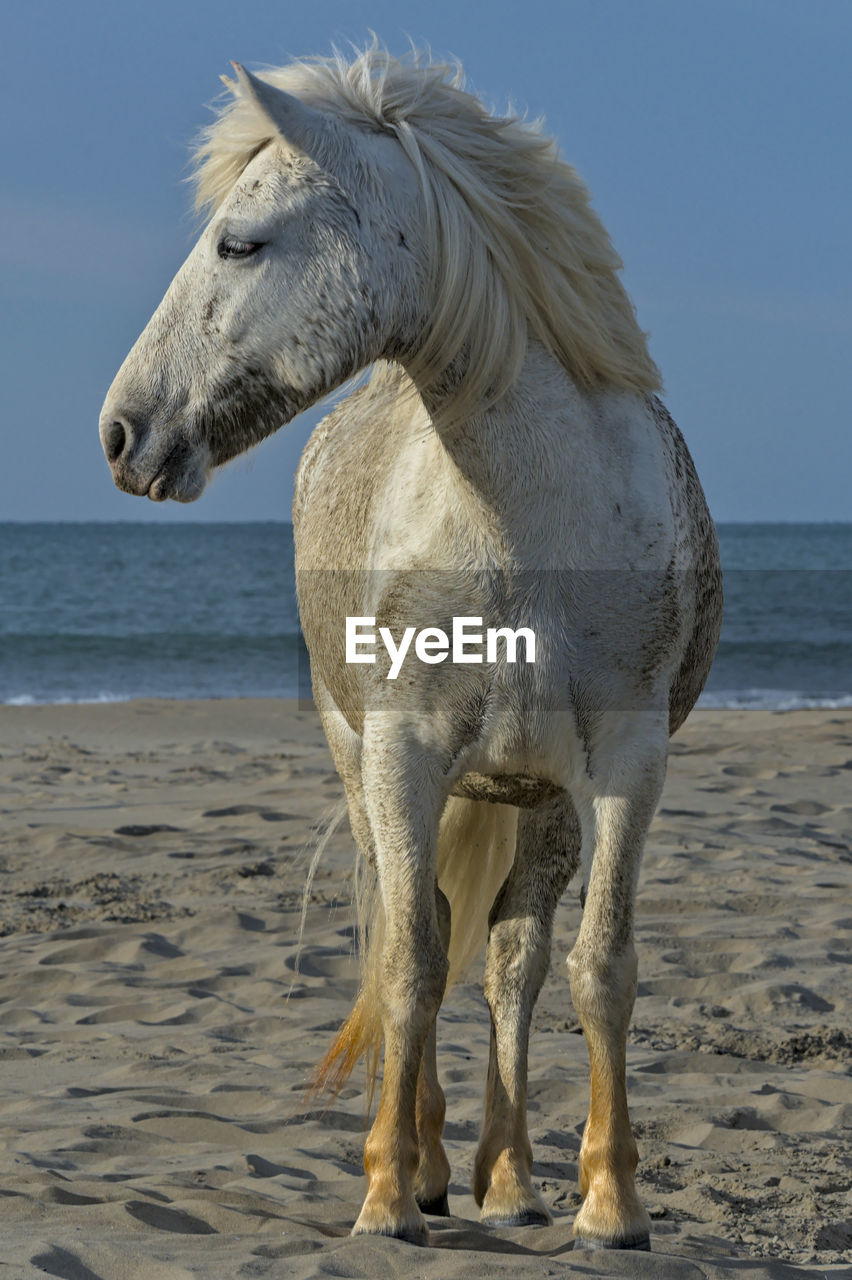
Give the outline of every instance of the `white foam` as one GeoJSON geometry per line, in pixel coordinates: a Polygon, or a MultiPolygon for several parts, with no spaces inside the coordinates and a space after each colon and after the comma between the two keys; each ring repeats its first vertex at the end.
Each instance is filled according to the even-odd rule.
{"type": "Polygon", "coordinates": [[[56,705],[84,705],[125,702],[137,697],[145,697],[150,695],[140,694],[124,694],[102,693],[88,695],[77,697],[63,696],[59,697],[39,696],[23,693],[8,697],[2,700],[2,705],[17,706],[56,705]]]}
{"type": "MultiPolygon", "coordinates": [[[[700,696],[697,707],[708,709],[752,709],[780,711],[807,709],[841,709],[852,708],[852,693],[829,696],[813,696],[797,691],[757,688],[749,688],[740,690],[705,692],[700,696]]],[[[19,706],[52,705],[83,705],[121,703],[136,699],[161,697],[178,700],[213,697],[212,693],[179,691],[166,694],[153,694],[147,691],[125,693],[101,692],[77,696],[52,697],[22,693],[0,699],[0,705],[19,706]]],[[[214,696],[222,700],[246,696],[263,697],[263,693],[240,694],[224,694],[219,692],[214,696]]],[[[298,697],[297,691],[289,691],[269,693],[270,697],[298,697]]]]}
{"type": "Polygon", "coordinates": [[[700,697],[697,704],[699,708],[772,710],[777,711],[808,709],[839,709],[852,707],[852,693],[833,696],[813,696],[796,691],[756,688],[733,691],[705,692],[700,697]]]}

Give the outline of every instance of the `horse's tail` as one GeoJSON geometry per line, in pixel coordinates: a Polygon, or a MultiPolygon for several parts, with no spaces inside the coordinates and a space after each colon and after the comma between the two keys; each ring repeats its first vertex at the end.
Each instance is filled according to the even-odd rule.
{"type": "MultiPolygon", "coordinates": [[[[450,797],[441,820],[438,847],[438,885],[451,903],[451,933],[447,990],[462,977],[486,941],[490,909],[514,859],[518,810],[510,806],[450,797]]],[[[310,1092],[337,1094],[362,1056],[367,1059],[368,1103],[372,1099],[383,1037],[379,998],[380,964],[384,935],[384,909],[375,876],[371,874],[366,886],[361,875],[355,892],[361,950],[360,987],[356,1002],[313,1078],[310,1092]]]]}

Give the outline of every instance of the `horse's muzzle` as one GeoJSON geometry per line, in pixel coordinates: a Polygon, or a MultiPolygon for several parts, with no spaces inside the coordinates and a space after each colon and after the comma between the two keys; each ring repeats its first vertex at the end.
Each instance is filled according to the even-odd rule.
{"type": "Polygon", "coordinates": [[[100,422],[99,431],[102,446],[116,486],[122,490],[137,496],[142,496],[148,492],[153,476],[149,466],[139,466],[140,456],[146,451],[140,448],[146,432],[129,414],[116,412],[105,406],[100,422]]]}
{"type": "Polygon", "coordinates": [[[128,412],[117,412],[106,406],[101,418],[99,430],[102,445],[116,486],[123,491],[136,496],[147,496],[153,501],[161,502],[170,499],[185,502],[195,501],[204,490],[210,468],[210,453],[206,445],[193,443],[177,430],[152,432],[128,412]]]}

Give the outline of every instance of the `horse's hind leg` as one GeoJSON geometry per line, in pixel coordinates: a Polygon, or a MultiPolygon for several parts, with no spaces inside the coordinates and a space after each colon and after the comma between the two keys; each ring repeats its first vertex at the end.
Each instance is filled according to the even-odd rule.
{"type": "MultiPolygon", "coordinates": [[[[446,1111],[445,1098],[438,1079],[436,1055],[437,1021],[433,1020],[425,1045],[417,1084],[416,1105],[416,1119],[419,1153],[419,1161],[414,1183],[415,1197],[421,1212],[432,1215],[449,1216],[448,1193],[450,1167],[441,1139],[446,1111]]],[[[450,904],[445,895],[436,887],[436,909],[439,931],[445,952],[449,950],[451,921],[450,904]]]]}
{"type": "Polygon", "coordinates": [[[579,863],[579,828],[573,807],[567,799],[520,815],[515,860],[491,910],[486,958],[485,993],[491,1012],[491,1040],[484,1122],[474,1170],[474,1192],[483,1221],[508,1225],[549,1224],[551,1216],[531,1184],[532,1154],[526,1124],[527,1057],[531,1014],[549,965],[553,916],[557,902],[579,863]]]}
{"type": "Polygon", "coordinates": [[[385,932],[380,964],[378,995],[385,1047],[383,1084],[376,1119],[365,1144],[364,1162],[369,1189],[353,1233],[385,1234],[423,1243],[427,1238],[426,1226],[414,1192],[419,1156],[416,1110],[419,1077],[424,1050],[443,996],[449,966],[439,927],[435,888],[438,825],[446,787],[444,769],[414,743],[389,740],[378,731],[372,737],[365,727],[362,761],[363,788],[376,854],[376,863],[385,914],[385,932]]]}
{"type": "Polygon", "coordinates": [[[666,730],[663,725],[632,736],[618,727],[618,745],[592,755],[590,774],[604,780],[605,788],[581,814],[594,828],[594,851],[581,927],[568,961],[572,999],[587,1041],[591,1071],[590,1109],[583,1136],[579,1161],[580,1191],[584,1198],[573,1228],[579,1247],[649,1249],[649,1219],[637,1196],[633,1177],[639,1156],[631,1130],[626,1098],[626,1042],[628,1025],[636,993],[637,964],[633,938],[633,912],[641,852],[662,785],[665,768],[666,730]]]}

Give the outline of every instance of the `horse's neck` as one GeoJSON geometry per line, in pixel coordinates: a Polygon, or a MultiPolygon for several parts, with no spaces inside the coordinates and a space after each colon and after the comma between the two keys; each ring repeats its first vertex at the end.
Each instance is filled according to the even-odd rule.
{"type": "MultiPolygon", "coordinates": [[[[400,430],[387,503],[390,522],[405,525],[407,539],[415,549],[425,540],[439,563],[465,545],[483,563],[545,568],[572,563],[588,566],[623,562],[625,529],[639,530],[658,519],[667,497],[659,436],[645,395],[611,386],[584,392],[541,346],[532,342],[517,382],[496,405],[453,428],[441,429],[440,404],[429,404],[428,392],[420,398],[437,423],[434,433],[426,431],[423,411],[407,418],[400,430]]],[[[397,546],[395,532],[387,544],[397,546]]]]}
{"type": "MultiPolygon", "coordinates": [[[[589,475],[599,468],[602,443],[596,430],[600,420],[600,393],[584,394],[555,360],[538,343],[531,343],[517,382],[496,405],[454,427],[437,428],[440,445],[435,463],[442,473],[434,487],[448,493],[448,502],[459,501],[501,529],[509,543],[538,537],[536,511],[551,524],[559,519],[559,511],[573,506],[572,489],[580,496],[588,484],[589,475]]],[[[430,400],[427,392],[422,398],[434,421],[441,422],[440,404],[430,400]]]]}

